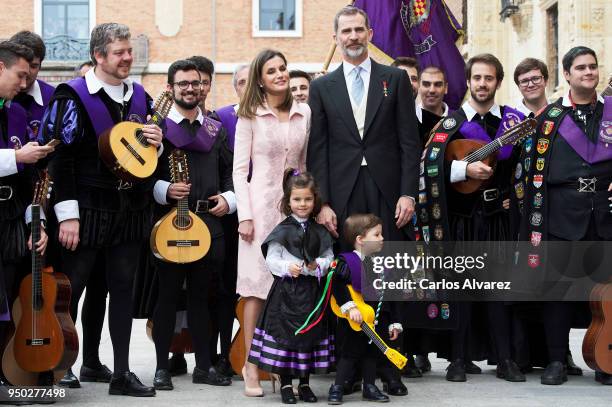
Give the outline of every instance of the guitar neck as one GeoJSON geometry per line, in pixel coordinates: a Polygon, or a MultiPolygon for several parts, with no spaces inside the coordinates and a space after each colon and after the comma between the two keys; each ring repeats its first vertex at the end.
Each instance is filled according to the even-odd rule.
{"type": "Polygon", "coordinates": [[[43,261],[42,257],[35,248],[35,243],[39,241],[41,236],[40,205],[34,204],[32,208],[31,234],[32,238],[32,249],[31,253],[32,265],[32,304],[34,309],[39,309],[42,304],[42,271],[43,261]]]}
{"type": "Polygon", "coordinates": [[[494,140],[465,157],[464,161],[466,161],[469,163],[473,163],[479,161],[481,161],[490,155],[497,151],[505,145],[501,137],[494,140]]]}
{"type": "Polygon", "coordinates": [[[612,96],[612,82],[611,84],[607,84],[609,85],[602,91],[601,96],[604,97],[608,96],[612,96]]]}
{"type": "Polygon", "coordinates": [[[151,117],[147,122],[146,124],[149,125],[153,124],[160,125],[161,122],[165,119],[165,115],[160,114],[159,112],[155,111],[151,117]]]}
{"type": "Polygon", "coordinates": [[[380,351],[384,353],[387,351],[388,347],[375,331],[366,322],[362,322],[361,325],[362,330],[369,338],[379,349],[380,351]]]}

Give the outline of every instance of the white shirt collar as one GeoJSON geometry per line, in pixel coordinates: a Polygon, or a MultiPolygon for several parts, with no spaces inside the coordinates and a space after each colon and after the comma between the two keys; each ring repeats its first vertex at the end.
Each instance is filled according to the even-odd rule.
{"type": "MultiPolygon", "coordinates": [[[[167,116],[167,118],[178,124],[185,119],[187,118],[181,114],[176,108],[174,104],[170,110],[167,116]]],[[[204,118],[203,114],[199,106],[197,107],[198,113],[196,119],[200,124],[201,125],[203,124],[204,118]]]]}
{"type": "MultiPolygon", "coordinates": [[[[461,106],[464,111],[466,115],[468,121],[471,121],[473,118],[477,113],[473,107],[469,104],[469,101],[467,101],[461,106]]],[[[495,116],[501,119],[502,118],[500,106],[497,104],[493,104],[490,109],[489,112],[495,116]]]]}
{"type": "Polygon", "coordinates": [[[27,92],[28,95],[32,96],[34,100],[39,106],[43,106],[43,100],[41,91],[40,86],[38,80],[35,80],[30,88],[27,92]]]}
{"type": "MultiPolygon", "coordinates": [[[[346,61],[343,61],[342,65],[345,78],[348,77],[356,66],[346,61]]],[[[364,71],[370,73],[372,68],[372,63],[370,58],[369,57],[365,60],[359,65],[364,71]]]]}
{"type": "MultiPolygon", "coordinates": [[[[95,68],[88,71],[85,75],[86,84],[90,94],[94,94],[98,92],[101,88],[109,88],[114,86],[104,82],[99,78],[95,74],[95,68]]],[[[129,101],[133,93],[133,83],[131,79],[127,78],[123,80],[123,83],[127,85],[128,88],[126,92],[123,97],[123,101],[125,102],[129,101]]],[[[116,102],[121,103],[121,101],[116,100],[116,102]]],[[[108,91],[106,92],[111,96],[108,91]]]]}
{"type": "MultiPolygon", "coordinates": [[[[569,90],[568,90],[563,97],[562,104],[565,107],[572,107],[572,105],[571,101],[569,97],[569,90]]],[[[597,94],[597,101],[603,104],[605,102],[603,97],[599,94],[597,94]]]]}
{"type": "Polygon", "coordinates": [[[361,261],[363,261],[365,257],[361,252],[355,249],[355,250],[352,251],[357,254],[359,257],[361,261]]]}
{"type": "Polygon", "coordinates": [[[296,215],[292,213],[291,216],[300,223],[307,222],[308,220],[308,218],[303,218],[296,215]]]}
{"type": "MultiPolygon", "coordinates": [[[[422,103],[419,102],[416,106],[415,110],[416,114],[417,117],[420,123],[422,123],[422,112],[423,108],[422,103]]],[[[444,102],[443,101],[444,111],[442,117],[446,117],[449,113],[449,109],[448,105],[444,102]]]]}

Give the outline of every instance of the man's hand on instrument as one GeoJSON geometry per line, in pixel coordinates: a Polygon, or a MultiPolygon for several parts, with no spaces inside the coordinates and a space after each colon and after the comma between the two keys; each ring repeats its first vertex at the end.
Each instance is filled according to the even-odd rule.
{"type": "Polygon", "coordinates": [[[15,150],[15,158],[17,163],[32,164],[45,157],[50,153],[54,151],[54,147],[45,145],[41,146],[36,142],[28,142],[19,149],[15,150]]]}
{"type": "Polygon", "coordinates": [[[77,247],[79,242],[79,219],[70,219],[62,221],[59,225],[59,233],[58,235],[59,241],[64,248],[74,251],[77,247]]]}
{"type": "Polygon", "coordinates": [[[363,322],[363,318],[361,313],[357,307],[354,307],[349,310],[349,319],[358,324],[360,324],[363,322]]]}
{"type": "MultiPolygon", "coordinates": [[[[150,125],[143,125],[142,130],[143,134],[146,138],[148,143],[156,147],[160,146],[162,142],[163,134],[161,129],[158,125],[152,124],[150,125]]],[[[149,115],[146,120],[148,120],[152,117],[149,115]]]]}
{"type": "Polygon", "coordinates": [[[250,242],[253,240],[254,234],[254,228],[253,221],[251,220],[245,220],[239,223],[238,232],[241,238],[246,242],[250,242]]]}
{"type": "MultiPolygon", "coordinates": [[[[39,241],[36,244],[36,250],[40,255],[44,255],[47,246],[48,240],[48,236],[45,231],[44,228],[41,228],[40,233],[41,233],[39,241]]],[[[32,249],[32,236],[30,233],[30,236],[28,240],[28,247],[31,251],[32,249]]]]}
{"type": "Polygon", "coordinates": [[[168,188],[167,193],[167,197],[174,200],[179,200],[184,198],[188,196],[190,191],[191,184],[187,184],[180,182],[182,183],[172,183],[168,188]]]}
{"type": "Polygon", "coordinates": [[[215,216],[219,217],[223,216],[229,212],[229,205],[225,199],[222,195],[216,195],[209,197],[208,200],[216,201],[217,202],[215,206],[214,207],[209,209],[209,213],[215,216]]]}
{"type": "Polygon", "coordinates": [[[302,264],[294,263],[289,266],[288,269],[289,274],[294,278],[297,278],[301,273],[303,265],[302,264]]]}
{"type": "Polygon", "coordinates": [[[473,179],[486,180],[490,178],[493,174],[493,169],[489,166],[480,161],[468,164],[466,169],[467,177],[473,179]]]}
{"type": "Polygon", "coordinates": [[[389,331],[389,339],[392,341],[396,341],[394,340],[398,339],[400,332],[397,328],[394,328],[389,331]]]}
{"type": "Polygon", "coordinates": [[[396,224],[397,228],[401,228],[409,222],[412,217],[414,213],[414,200],[407,196],[403,196],[398,199],[395,212],[396,224]]]}
{"type": "Polygon", "coordinates": [[[502,201],[502,205],[505,210],[508,210],[510,207],[510,199],[508,198],[509,199],[505,199],[502,201]]]}
{"type": "Polygon", "coordinates": [[[328,204],[324,204],[321,209],[321,210],[316,219],[317,223],[324,225],[334,238],[338,238],[339,236],[337,232],[337,218],[335,213],[328,204]]]}

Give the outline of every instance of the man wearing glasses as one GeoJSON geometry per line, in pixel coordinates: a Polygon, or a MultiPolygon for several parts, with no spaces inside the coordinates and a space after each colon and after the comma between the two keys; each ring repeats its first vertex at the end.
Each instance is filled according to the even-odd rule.
{"type": "Polygon", "coordinates": [[[545,92],[548,82],[548,70],[546,64],[539,59],[531,58],[526,58],[517,65],[514,72],[514,81],[523,97],[521,101],[517,104],[516,108],[527,117],[533,117],[542,109],[548,105],[545,92]]]}

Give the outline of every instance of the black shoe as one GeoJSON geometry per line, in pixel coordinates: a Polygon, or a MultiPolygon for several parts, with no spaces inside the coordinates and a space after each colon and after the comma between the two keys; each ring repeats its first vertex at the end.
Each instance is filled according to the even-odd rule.
{"type": "Polygon", "coordinates": [[[282,402],[284,404],[296,404],[297,400],[293,392],[293,386],[291,385],[286,385],[281,388],[281,392],[282,402]]]}
{"type": "Polygon", "coordinates": [[[172,376],[179,376],[187,373],[187,363],[184,357],[184,354],[174,354],[168,361],[169,365],[169,369],[168,369],[172,376]]]}
{"type": "Polygon", "coordinates": [[[431,371],[431,363],[429,359],[427,354],[422,355],[418,354],[414,357],[415,362],[415,366],[422,372],[420,373],[425,373],[431,371]]]}
{"type": "Polygon", "coordinates": [[[457,359],[451,363],[447,368],[446,379],[447,381],[456,382],[464,382],[467,380],[466,373],[466,368],[463,359],[457,359]]]}
{"type": "Polygon", "coordinates": [[[109,395],[125,395],[135,397],[153,397],[156,393],[154,387],[145,386],[134,373],[127,371],[119,376],[113,375],[110,382],[109,389],[109,395]]]}
{"type": "Polygon", "coordinates": [[[338,405],[342,404],[343,394],[343,387],[342,385],[332,384],[330,387],[328,397],[328,404],[331,405],[338,405]]]}
{"type": "Polygon", "coordinates": [[[404,396],[408,394],[408,391],[406,387],[401,381],[395,380],[393,381],[387,382],[383,382],[383,391],[387,392],[389,395],[396,396],[404,396]]]}
{"type": "Polygon", "coordinates": [[[465,370],[467,374],[481,374],[482,372],[481,368],[475,364],[471,361],[467,361],[465,364],[465,370]]]}
{"type": "Polygon", "coordinates": [[[374,384],[364,384],[362,395],[362,399],[367,401],[380,402],[389,402],[389,397],[381,392],[374,384]]]}
{"type": "Polygon", "coordinates": [[[165,369],[156,369],[155,376],[153,382],[154,388],[157,390],[172,390],[174,389],[169,370],[165,369]]]}
{"type": "Polygon", "coordinates": [[[298,395],[299,399],[305,402],[310,403],[315,403],[319,400],[317,398],[310,387],[309,384],[302,384],[298,386],[298,395]]]}
{"type": "Polygon", "coordinates": [[[566,365],[567,373],[568,375],[577,376],[581,376],[584,374],[583,373],[582,369],[575,364],[572,357],[571,352],[568,352],[566,360],[566,365]]]}
{"type": "Polygon", "coordinates": [[[343,386],[343,393],[344,395],[348,395],[352,394],[356,392],[360,392],[362,388],[360,383],[359,381],[353,382],[346,381],[343,386]]]}
{"type": "Polygon", "coordinates": [[[550,385],[560,385],[567,381],[567,371],[563,363],[557,361],[549,363],[541,377],[541,384],[550,385]]]}
{"type": "Polygon", "coordinates": [[[194,367],[192,378],[193,383],[207,384],[217,386],[228,386],[232,384],[231,378],[226,377],[217,372],[215,368],[211,366],[208,371],[204,371],[204,370],[197,367],[194,367]]]}
{"type": "Polygon", "coordinates": [[[513,360],[508,359],[502,361],[498,363],[496,371],[496,376],[510,382],[525,382],[526,378],[518,366],[513,360]]]}
{"type": "Polygon", "coordinates": [[[416,366],[416,364],[415,360],[412,355],[408,355],[407,359],[408,359],[406,364],[404,368],[401,372],[401,375],[408,378],[418,378],[422,377],[422,373],[420,369],[416,366]]]}
{"type": "Polygon", "coordinates": [[[96,382],[109,383],[112,377],[112,372],[106,365],[102,365],[98,368],[92,368],[82,365],[80,371],[79,378],[81,382],[96,382]]]}
{"type": "Polygon", "coordinates": [[[218,373],[226,377],[232,378],[236,373],[233,370],[231,365],[228,359],[222,356],[220,356],[217,362],[214,366],[218,373]]]}
{"type": "Polygon", "coordinates": [[[78,378],[73,374],[72,369],[68,369],[68,370],[62,379],[58,382],[58,386],[69,388],[80,388],[81,386],[78,378]]]}
{"type": "Polygon", "coordinates": [[[596,371],[595,374],[595,380],[603,385],[612,385],[612,375],[604,372],[596,371]]]}

